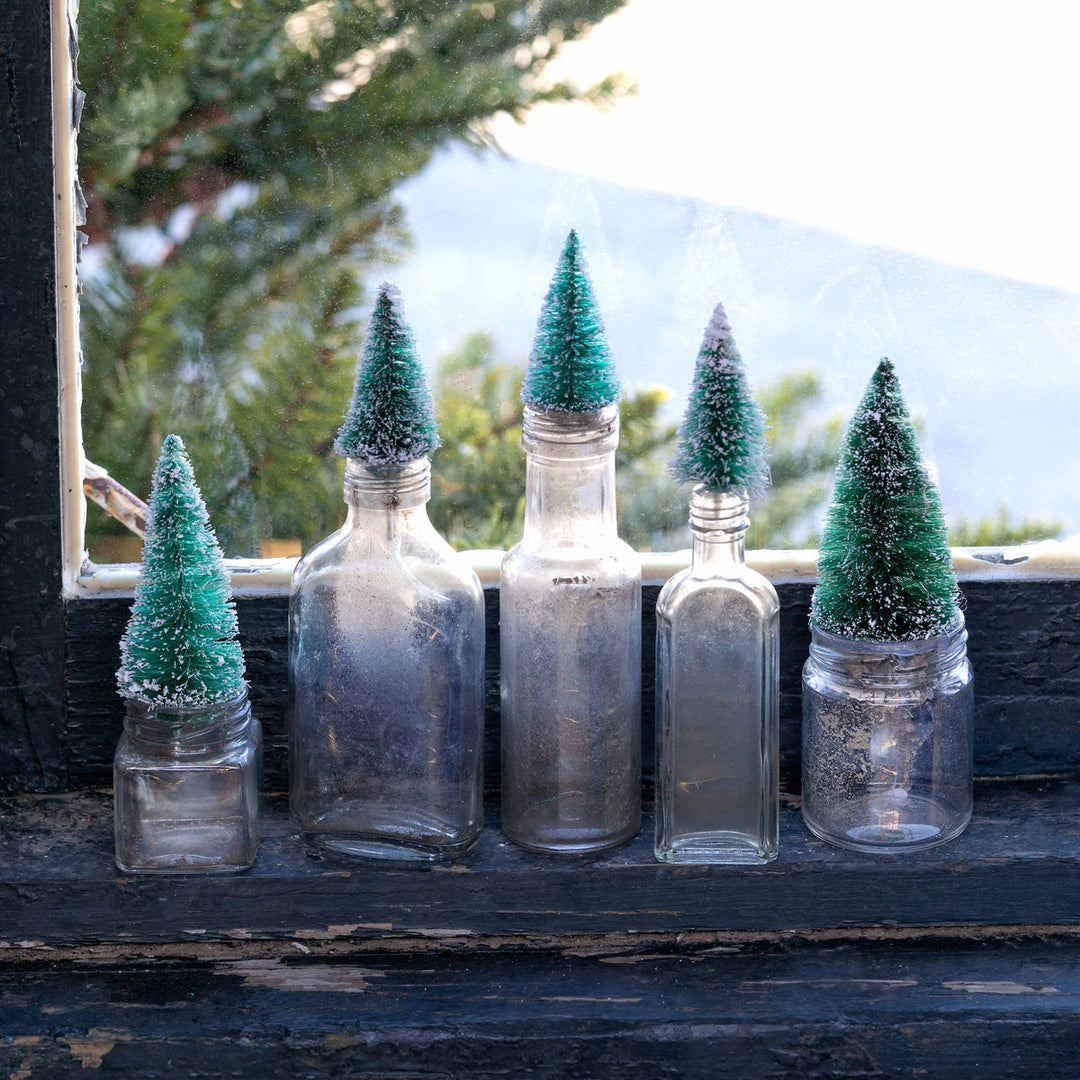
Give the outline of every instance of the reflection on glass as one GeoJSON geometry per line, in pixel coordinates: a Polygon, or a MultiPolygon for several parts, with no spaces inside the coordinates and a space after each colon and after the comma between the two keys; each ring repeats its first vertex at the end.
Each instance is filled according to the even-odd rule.
{"type": "MultiPolygon", "coordinates": [[[[523,476],[517,384],[549,268],[572,225],[587,245],[613,351],[631,392],[622,409],[619,531],[640,548],[686,547],[685,498],[666,479],[672,429],[691,378],[668,358],[694,355],[697,313],[721,297],[741,327],[741,342],[772,424],[773,494],[757,506],[749,547],[814,545],[828,491],[839,423],[861,391],[867,367],[886,354],[902,366],[915,413],[925,418],[954,542],[986,546],[1080,531],[1080,471],[1071,416],[1079,393],[1080,289],[1070,253],[1080,242],[1062,150],[1072,94],[1056,84],[1072,66],[1052,59],[1069,39],[1050,7],[1017,20],[981,19],[976,50],[965,20],[945,14],[932,37],[872,6],[847,14],[793,8],[781,29],[763,6],[684,0],[676,17],[662,0],[580,0],[572,6],[509,0],[411,3],[406,13],[372,0],[337,3],[83,0],[80,76],[86,92],[79,168],[87,203],[82,324],[86,455],[137,494],[146,495],[154,448],[166,430],[182,431],[198,468],[215,524],[230,554],[294,554],[335,527],[339,480],[326,438],[347,395],[370,291],[388,263],[413,304],[421,354],[429,357],[447,446],[433,473],[440,529],[459,545],[505,546],[520,533],[523,476]],[[927,73],[918,88],[880,77],[891,61],[927,73]],[[1029,117],[1011,129],[1020,144],[1000,158],[1000,116],[1029,117]],[[494,132],[514,157],[467,151],[490,142],[494,132]],[[613,108],[543,104],[575,95],[613,108]],[[716,41],[733,42],[723,65],[714,63],[716,41]]],[[[91,507],[89,549],[100,560],[138,556],[125,527],[91,507]]]]}

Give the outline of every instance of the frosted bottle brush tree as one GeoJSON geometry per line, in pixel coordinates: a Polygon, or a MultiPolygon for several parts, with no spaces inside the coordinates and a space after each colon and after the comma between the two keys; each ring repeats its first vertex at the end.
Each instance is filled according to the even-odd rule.
{"type": "Polygon", "coordinates": [[[411,329],[405,320],[401,293],[395,286],[384,282],[380,287],[370,322],[348,410],[334,445],[338,454],[371,465],[400,465],[432,454],[439,445],[438,431],[431,397],[411,329]]]}
{"type": "Polygon", "coordinates": [[[614,404],[621,396],[621,386],[613,364],[578,235],[571,229],[559,258],[549,290],[543,302],[522,391],[522,399],[527,406],[546,411],[594,411],[614,404]]]}
{"type": "Polygon", "coordinates": [[[916,435],[891,361],[882,359],[852,419],[841,455],[818,561],[818,584],[812,602],[811,621],[831,634],[862,640],[893,641],[925,638],[941,633],[958,618],[957,591],[940,498],[922,461],[916,435]]]}
{"type": "Polygon", "coordinates": [[[243,657],[237,639],[237,620],[228,574],[181,438],[170,434],[164,441],[153,477],[142,560],[142,580],[137,584],[131,618],[121,642],[121,666],[117,676],[120,693],[158,707],[195,708],[235,698],[246,690],[243,657]]]}
{"type": "Polygon", "coordinates": [[[293,574],[290,612],[290,658],[291,726],[290,809],[308,845],[371,859],[436,862],[463,855],[476,844],[482,823],[483,603],[479,579],[430,524],[425,508],[430,496],[430,456],[439,444],[432,400],[398,290],[383,283],[370,321],[351,400],[334,447],[346,458],[344,499],[349,509],[344,526],[304,555],[293,574]]]}
{"type": "Polygon", "coordinates": [[[614,477],[620,389],[578,237],[570,231],[541,310],[522,393],[524,405],[522,442],[527,455],[524,536],[503,558],[500,595],[502,784],[502,827],[509,839],[533,850],[568,853],[600,850],[630,839],[640,825],[640,565],[637,555],[617,536],[614,477]]]}
{"type": "Polygon", "coordinates": [[[725,310],[718,303],[706,329],[698,354],[686,414],[679,430],[677,455],[671,467],[677,480],[701,484],[717,492],[747,491],[752,497],[762,494],[768,481],[768,468],[765,460],[766,418],[753,397],[725,310]]]}
{"type": "Polygon", "coordinates": [[[940,499],[921,460],[916,435],[891,361],[881,360],[850,423],[839,464],[819,557],[818,579],[811,606],[812,649],[803,674],[803,816],[808,827],[821,838],[850,848],[878,851],[916,850],[949,840],[961,832],[970,818],[972,791],[972,675],[966,655],[966,628],[959,606],[940,499]]]}
{"type": "Polygon", "coordinates": [[[126,872],[232,872],[251,866],[257,850],[261,729],[251,714],[229,577],[181,438],[170,434],[164,441],[153,476],[142,568],[129,623],[122,640],[118,688],[128,700],[123,733],[114,760],[115,844],[117,865],[126,872]]]}
{"type": "Polygon", "coordinates": [[[689,504],[693,551],[691,566],[667,581],[657,601],[656,666],[657,770],[655,853],[660,861],[680,863],[766,863],[778,853],[778,600],[770,582],[744,564],[744,538],[748,523],[749,492],[759,493],[767,481],[764,414],[753,398],[727,316],[718,303],[706,330],[698,356],[673,470],[678,479],[695,483],[689,504]]]}

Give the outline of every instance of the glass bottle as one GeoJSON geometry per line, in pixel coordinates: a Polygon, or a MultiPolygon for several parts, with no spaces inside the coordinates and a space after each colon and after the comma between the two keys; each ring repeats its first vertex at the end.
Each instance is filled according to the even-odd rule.
{"type": "Polygon", "coordinates": [[[367,465],[349,458],[345,474],[346,523],[299,560],[293,576],[290,609],[290,809],[307,844],[355,856],[402,861],[441,862],[467,853],[477,842],[482,825],[482,748],[484,709],[484,621],[482,589],[475,573],[432,526],[425,509],[430,496],[430,464],[424,457],[401,466],[367,465]]]}
{"type": "Polygon", "coordinates": [[[500,590],[502,827],[507,837],[523,847],[545,852],[578,853],[613,847],[632,837],[640,827],[640,563],[637,554],[617,536],[614,467],[619,421],[617,406],[586,412],[544,411],[525,406],[522,441],[527,455],[526,496],[523,538],[503,558],[500,590]]]}
{"type": "Polygon", "coordinates": [[[657,860],[674,863],[767,863],[778,854],[778,598],[769,581],[745,565],[744,535],[749,523],[746,493],[722,493],[698,484],[691,494],[692,564],[665,583],[657,602],[656,679],[657,784],[656,789],[655,852],[657,860]]]}
{"type": "Polygon", "coordinates": [[[246,692],[229,702],[196,708],[159,707],[128,697],[123,731],[114,760],[114,814],[115,856],[118,869],[128,872],[190,873],[233,872],[249,868],[254,861],[259,840],[259,797],[262,741],[260,723],[252,716],[246,692]]]}
{"type": "Polygon", "coordinates": [[[811,624],[812,641],[803,676],[803,817],[807,826],[817,837],[845,848],[881,852],[922,849],[956,838],[970,819],[972,804],[973,715],[972,671],[966,655],[967,631],[962,617],[948,632],[923,640],[892,642],[859,641],[832,635],[811,624]]]}

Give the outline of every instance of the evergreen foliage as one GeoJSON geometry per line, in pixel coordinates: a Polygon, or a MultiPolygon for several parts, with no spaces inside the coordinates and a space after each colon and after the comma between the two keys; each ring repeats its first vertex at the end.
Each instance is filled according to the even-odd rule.
{"type": "MultiPolygon", "coordinates": [[[[133,491],[146,491],[160,441],[169,430],[184,430],[223,544],[233,554],[255,554],[266,535],[315,541],[337,526],[341,478],[330,438],[352,385],[372,267],[401,257],[409,238],[393,189],[423,168],[439,148],[453,143],[489,146],[491,120],[502,112],[521,120],[537,103],[582,100],[602,104],[625,94],[629,81],[617,75],[585,89],[545,72],[564,49],[626,0],[442,0],[297,2],[293,0],[83,0],[80,12],[80,81],[87,93],[79,141],[79,175],[86,198],[88,253],[83,269],[84,430],[88,455],[133,491]]],[[[92,508],[91,531],[117,527],[92,508]]]]}
{"type": "Polygon", "coordinates": [[[132,614],[121,643],[121,666],[117,675],[120,693],[160,707],[186,708],[206,706],[234,699],[246,689],[243,655],[236,639],[237,619],[227,571],[181,438],[170,434],[164,441],[154,474],[143,553],[142,580],[136,588],[132,614]]]}
{"type": "Polygon", "coordinates": [[[698,355],[688,404],[679,433],[678,452],[671,468],[678,479],[702,484],[721,492],[748,491],[751,496],[761,495],[770,478],[764,455],[766,443],[766,417],[752,395],[723,305],[717,304],[707,327],[698,355]]]}
{"type": "Polygon", "coordinates": [[[838,469],[820,551],[817,586],[812,601],[811,622],[830,633],[857,640],[896,641],[923,639],[943,632],[958,618],[957,593],[940,499],[921,460],[916,435],[890,360],[882,359],[849,426],[838,469]]]}
{"type": "Polygon", "coordinates": [[[592,411],[611,405],[621,397],[621,389],[608,348],[600,315],[596,305],[580,242],[575,231],[571,229],[556,267],[551,285],[543,303],[522,391],[522,399],[527,406],[546,411],[592,411]]]}
{"type": "Polygon", "coordinates": [[[356,376],[354,390],[345,418],[334,445],[338,454],[372,465],[401,465],[418,458],[430,456],[439,445],[439,441],[432,400],[411,331],[405,320],[400,291],[384,282],[379,291],[356,376]]]}

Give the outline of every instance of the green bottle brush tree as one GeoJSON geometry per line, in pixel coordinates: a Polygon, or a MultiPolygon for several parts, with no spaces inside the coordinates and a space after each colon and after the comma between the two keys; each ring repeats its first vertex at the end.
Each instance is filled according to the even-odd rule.
{"type": "Polygon", "coordinates": [[[811,622],[829,633],[859,641],[910,641],[936,636],[955,624],[959,616],[958,594],[939,495],[921,460],[916,435],[891,361],[881,360],[852,419],[841,455],[820,551],[818,577],[811,608],[811,622]]]}
{"type": "Polygon", "coordinates": [[[760,495],[768,482],[768,468],[765,461],[766,417],[752,396],[741,357],[735,343],[723,305],[717,304],[706,330],[698,355],[689,399],[678,437],[678,450],[671,469],[678,480],[704,484],[717,492],[738,492],[745,490],[751,495],[760,495]]]}
{"type": "Polygon", "coordinates": [[[353,393],[345,418],[334,445],[338,454],[371,465],[400,465],[432,454],[439,444],[434,408],[412,332],[405,319],[400,290],[385,281],[380,287],[357,372],[353,393]]]}
{"type": "Polygon", "coordinates": [[[237,618],[228,575],[182,440],[176,435],[166,436],[153,476],[142,565],[142,580],[136,588],[131,617],[121,643],[121,666],[117,675],[120,694],[162,708],[198,708],[233,700],[246,690],[244,660],[237,639],[237,618]]]}
{"type": "Polygon", "coordinates": [[[614,404],[621,396],[621,386],[613,364],[578,235],[571,229],[559,258],[549,290],[543,302],[521,395],[525,405],[543,411],[595,411],[614,404]]]}

